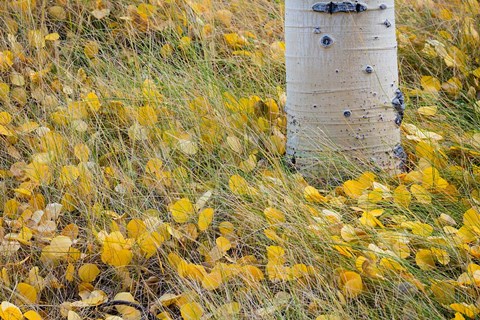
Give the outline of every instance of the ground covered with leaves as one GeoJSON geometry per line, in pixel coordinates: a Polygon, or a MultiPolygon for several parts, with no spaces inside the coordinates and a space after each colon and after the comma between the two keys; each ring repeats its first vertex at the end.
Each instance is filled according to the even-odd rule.
{"type": "Polygon", "coordinates": [[[173,0],[127,1],[9,0],[0,4],[0,319],[182,319],[465,319],[480,316],[480,93],[479,1],[398,0],[397,7],[400,74],[408,108],[402,129],[409,171],[394,177],[343,162],[351,176],[339,181],[312,185],[282,161],[285,152],[283,2],[262,0],[173,0]]]}

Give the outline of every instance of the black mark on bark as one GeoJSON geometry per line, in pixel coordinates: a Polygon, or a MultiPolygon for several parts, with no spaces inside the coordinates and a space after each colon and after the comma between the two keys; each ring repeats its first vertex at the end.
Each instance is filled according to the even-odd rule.
{"type": "Polygon", "coordinates": [[[328,35],[324,35],[321,39],[321,43],[323,47],[327,48],[331,46],[334,42],[333,38],[332,38],[328,35]]]}
{"type": "Polygon", "coordinates": [[[400,160],[399,169],[401,169],[403,171],[407,170],[406,169],[407,158],[407,154],[406,153],[401,145],[402,144],[398,144],[394,147],[393,152],[394,157],[400,160]]]}
{"type": "Polygon", "coordinates": [[[400,126],[403,120],[405,109],[406,108],[405,103],[405,99],[403,94],[399,88],[395,92],[395,96],[392,101],[392,104],[397,113],[395,120],[395,125],[400,126]]]}
{"type": "Polygon", "coordinates": [[[322,2],[314,4],[312,8],[315,12],[327,13],[331,14],[345,12],[345,13],[354,12],[358,13],[363,12],[367,10],[367,5],[362,3],[346,1],[340,2],[335,2],[322,2]]]}

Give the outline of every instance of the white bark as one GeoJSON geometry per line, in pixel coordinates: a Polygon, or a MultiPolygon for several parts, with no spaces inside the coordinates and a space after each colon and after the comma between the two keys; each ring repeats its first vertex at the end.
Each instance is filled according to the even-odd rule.
{"type": "Polygon", "coordinates": [[[364,163],[374,163],[387,171],[396,172],[401,164],[400,130],[398,124],[400,117],[398,100],[394,101],[398,87],[397,47],[395,31],[394,0],[366,0],[358,3],[367,5],[367,10],[363,12],[339,13],[322,13],[313,11],[313,5],[320,2],[328,3],[328,0],[286,0],[285,17],[287,89],[287,101],[286,110],[288,117],[287,140],[287,154],[299,169],[311,174],[318,162],[329,158],[337,152],[364,163]]]}

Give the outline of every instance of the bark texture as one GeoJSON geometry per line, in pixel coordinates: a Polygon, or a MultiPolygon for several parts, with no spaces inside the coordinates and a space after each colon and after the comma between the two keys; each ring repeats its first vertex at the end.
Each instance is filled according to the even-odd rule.
{"type": "MultiPolygon", "coordinates": [[[[315,12],[312,7],[327,8],[330,1],[300,0],[286,0],[286,17],[285,21],[287,88],[287,100],[286,111],[288,116],[287,135],[287,155],[298,168],[305,173],[316,174],[317,166],[330,159],[338,153],[364,163],[373,163],[390,172],[397,172],[402,165],[404,154],[400,144],[400,126],[404,109],[403,96],[398,88],[397,45],[395,31],[394,0],[352,2],[352,4],[366,6],[366,11],[329,13],[315,12]]],[[[342,5],[347,2],[340,1],[336,3],[342,5]]]]}

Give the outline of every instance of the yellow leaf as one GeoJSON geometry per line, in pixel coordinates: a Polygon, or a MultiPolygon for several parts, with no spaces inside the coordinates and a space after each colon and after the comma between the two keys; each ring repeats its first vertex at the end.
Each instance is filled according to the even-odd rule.
{"type": "Polygon", "coordinates": [[[399,272],[406,271],[406,270],[401,264],[394,260],[389,258],[382,258],[380,262],[380,266],[387,269],[397,273],[399,272]]]}
{"type": "Polygon", "coordinates": [[[472,74],[477,78],[480,78],[480,67],[478,68],[473,71],[472,70],[472,74]]]}
{"type": "Polygon", "coordinates": [[[431,250],[437,261],[443,265],[447,265],[450,261],[450,258],[448,252],[445,250],[437,248],[431,248],[431,250]]]}
{"type": "Polygon", "coordinates": [[[243,152],[243,148],[242,144],[238,138],[234,136],[230,136],[228,137],[227,138],[227,144],[231,150],[239,154],[240,154],[243,152]]]}
{"type": "Polygon", "coordinates": [[[170,211],[175,222],[179,223],[183,223],[188,222],[194,213],[194,207],[193,205],[188,198],[182,198],[174,203],[174,204],[170,206],[170,211]]]}
{"type": "Polygon", "coordinates": [[[321,195],[319,191],[315,188],[311,186],[308,186],[304,188],[304,197],[307,201],[312,202],[319,203],[326,202],[327,200],[327,198],[321,195]]]}
{"type": "Polygon", "coordinates": [[[340,274],[340,281],[343,293],[346,297],[350,298],[354,298],[360,294],[363,290],[363,284],[361,276],[357,273],[352,271],[345,271],[340,274]]]}
{"type": "Polygon", "coordinates": [[[254,170],[257,165],[257,158],[254,154],[250,155],[248,159],[240,162],[239,167],[240,169],[246,173],[248,173],[254,170]]]}
{"type": "Polygon", "coordinates": [[[401,206],[408,208],[410,204],[412,196],[405,185],[400,185],[395,189],[393,194],[394,200],[395,203],[401,206]]]}
{"type": "MultiPolygon", "coordinates": [[[[123,320],[140,320],[142,317],[142,313],[134,307],[122,305],[117,305],[119,306],[114,306],[121,315],[123,320]]],[[[113,300],[114,301],[126,301],[134,303],[138,303],[134,298],[131,293],[127,292],[121,292],[117,294],[116,294],[113,300]]]]}
{"type": "Polygon", "coordinates": [[[230,302],[232,303],[227,303],[217,308],[215,313],[219,316],[222,317],[227,315],[232,316],[239,314],[241,307],[240,303],[236,302],[230,302]]]}
{"type": "Polygon", "coordinates": [[[160,53],[163,58],[167,58],[171,56],[173,54],[174,50],[173,46],[169,43],[163,45],[161,49],[160,48],[160,53]]]}
{"type": "Polygon", "coordinates": [[[234,49],[237,49],[242,47],[246,45],[248,42],[245,37],[242,36],[237,33],[229,33],[223,35],[224,39],[228,45],[229,46],[234,49]]]}
{"type": "Polygon", "coordinates": [[[3,126],[10,124],[11,120],[12,122],[12,117],[8,112],[2,111],[4,112],[0,112],[0,125],[5,125],[3,126]]]}
{"type": "Polygon", "coordinates": [[[437,301],[442,304],[450,304],[454,302],[455,298],[455,286],[445,281],[442,282],[438,282],[434,283],[431,285],[431,289],[437,301]]]}
{"type": "Polygon", "coordinates": [[[264,209],[264,214],[269,224],[275,224],[284,223],[286,220],[284,215],[280,210],[270,207],[268,207],[264,209]]]}
{"type": "Polygon", "coordinates": [[[62,20],[66,19],[67,15],[65,9],[61,6],[53,6],[48,9],[48,13],[50,17],[55,19],[58,20],[62,20]]]}
{"type": "Polygon", "coordinates": [[[29,30],[27,35],[28,41],[30,46],[39,49],[45,47],[45,41],[42,30],[29,30]]]}
{"type": "Polygon", "coordinates": [[[13,56],[12,52],[8,51],[5,51],[1,52],[0,50],[0,72],[5,72],[11,68],[13,64],[13,56]]]}
{"type": "Polygon", "coordinates": [[[267,258],[269,262],[270,263],[277,264],[281,265],[285,263],[285,257],[284,259],[285,251],[282,247],[276,246],[270,246],[268,247],[267,248],[267,258]]]}
{"type": "Polygon", "coordinates": [[[0,135],[7,136],[7,137],[10,136],[15,136],[15,133],[11,130],[2,125],[0,125],[0,135]]]}
{"type": "Polygon", "coordinates": [[[146,79],[142,84],[142,91],[143,97],[147,100],[153,100],[156,102],[161,102],[161,101],[163,97],[158,91],[157,87],[154,81],[150,79],[146,79]]]}
{"type": "Polygon", "coordinates": [[[68,186],[72,184],[80,175],[80,171],[77,167],[72,165],[70,165],[62,167],[60,175],[60,181],[63,185],[68,186]]]}
{"type": "Polygon", "coordinates": [[[357,240],[359,238],[354,227],[352,225],[346,224],[345,224],[340,231],[341,235],[341,236],[345,241],[349,242],[357,240]]]}
{"type": "Polygon", "coordinates": [[[47,41],[55,41],[59,39],[60,37],[58,33],[51,33],[47,35],[46,34],[45,39],[47,41]]]}
{"type": "Polygon", "coordinates": [[[464,226],[457,230],[455,229],[453,233],[457,235],[459,239],[462,243],[470,243],[477,240],[477,235],[471,231],[473,230],[469,227],[464,226]]]}
{"type": "MultiPolygon", "coordinates": [[[[0,83],[0,101],[7,101],[9,96],[10,90],[10,88],[8,84],[1,82],[0,83]]],[[[0,58],[0,65],[1,63],[1,57],[0,58]]],[[[1,66],[0,68],[1,70],[1,66]]],[[[1,55],[1,52],[0,54],[1,55]]]]}
{"type": "Polygon", "coordinates": [[[357,181],[353,180],[348,180],[343,184],[343,188],[346,195],[352,198],[356,199],[360,197],[365,189],[365,185],[357,181]]]}
{"type": "Polygon", "coordinates": [[[91,59],[95,57],[99,52],[99,46],[97,42],[95,41],[90,41],[86,43],[84,47],[84,53],[87,57],[91,59]]]}
{"type": "Polygon", "coordinates": [[[309,272],[308,269],[308,267],[304,264],[295,264],[291,269],[291,274],[293,279],[298,279],[307,276],[309,272]]]}
{"type": "Polygon", "coordinates": [[[186,262],[182,260],[177,266],[177,270],[180,276],[184,278],[188,278],[197,281],[202,281],[202,280],[207,273],[206,272],[204,267],[203,266],[190,263],[186,263],[186,262]]]}
{"type": "Polygon", "coordinates": [[[33,234],[32,230],[25,226],[19,231],[17,241],[23,244],[27,244],[28,245],[30,240],[33,236],[33,234]]]}
{"type": "Polygon", "coordinates": [[[184,51],[188,49],[191,45],[192,39],[186,35],[179,40],[179,48],[184,51]]]}
{"type": "Polygon", "coordinates": [[[427,224],[419,222],[420,221],[410,221],[408,222],[403,222],[402,221],[401,226],[406,228],[411,229],[413,234],[421,236],[426,237],[430,236],[433,231],[433,227],[427,224]]]}
{"type": "Polygon", "coordinates": [[[216,239],[216,243],[218,247],[223,252],[227,252],[232,246],[230,242],[227,238],[223,237],[219,237],[216,239]]]}
{"type": "Polygon", "coordinates": [[[425,188],[432,189],[444,190],[448,186],[448,182],[445,179],[441,178],[440,174],[438,170],[432,167],[430,167],[423,170],[423,182],[422,184],[425,188]]]}
{"type": "Polygon", "coordinates": [[[196,302],[190,302],[183,304],[180,308],[180,313],[184,320],[200,320],[204,312],[201,306],[201,305],[196,302]]]}
{"type": "Polygon", "coordinates": [[[173,320],[173,319],[167,311],[163,311],[165,312],[162,312],[156,315],[156,319],[163,320],[173,320]]]}
{"type": "Polygon", "coordinates": [[[154,108],[148,105],[138,108],[137,115],[137,119],[140,124],[147,127],[153,126],[157,123],[158,119],[156,112],[154,108]]]}
{"type": "Polygon", "coordinates": [[[320,315],[314,320],[343,320],[343,318],[337,314],[331,313],[332,314],[326,314],[320,315]]]}
{"type": "Polygon", "coordinates": [[[137,12],[143,19],[147,19],[153,16],[157,13],[157,7],[153,5],[145,3],[140,3],[137,8],[137,12]]]}
{"type": "Polygon", "coordinates": [[[190,140],[180,139],[178,141],[178,146],[181,151],[187,155],[195,155],[198,151],[198,147],[196,142],[190,140]]]}
{"type": "Polygon", "coordinates": [[[29,121],[24,123],[19,127],[19,130],[24,133],[30,133],[37,129],[39,126],[39,124],[35,122],[31,121],[29,121]]]}
{"type": "Polygon", "coordinates": [[[360,223],[366,226],[373,227],[374,227],[378,226],[383,227],[383,225],[376,217],[383,213],[383,209],[378,211],[382,211],[378,214],[377,212],[374,212],[378,210],[373,210],[374,211],[365,211],[359,219],[360,223]]]}
{"type": "Polygon", "coordinates": [[[226,235],[233,234],[234,232],[234,226],[231,222],[225,221],[224,221],[219,224],[219,230],[221,234],[225,236],[226,235]]]}
{"type": "Polygon", "coordinates": [[[94,113],[99,111],[101,107],[101,104],[98,97],[94,92],[90,92],[85,96],[84,100],[87,104],[91,112],[94,113]]]}
{"type": "Polygon", "coordinates": [[[222,23],[225,27],[229,28],[231,25],[233,14],[231,11],[224,9],[222,10],[218,10],[215,14],[215,19],[222,23]]]}
{"type": "Polygon", "coordinates": [[[32,303],[36,303],[37,299],[37,290],[32,285],[25,283],[21,282],[23,283],[19,283],[16,289],[18,293],[32,303]]]}
{"type": "Polygon", "coordinates": [[[127,225],[127,227],[128,237],[136,239],[137,238],[143,233],[147,230],[147,228],[145,224],[142,220],[138,219],[132,219],[127,225]]]}
{"type": "Polygon", "coordinates": [[[52,175],[49,166],[43,163],[36,162],[34,161],[25,167],[25,176],[31,180],[32,182],[42,184],[49,185],[52,180],[52,175]]]}
{"type": "Polygon", "coordinates": [[[431,270],[435,269],[435,262],[433,254],[431,250],[425,249],[420,249],[417,253],[415,259],[417,265],[423,270],[431,270]]]}
{"type": "Polygon", "coordinates": [[[424,90],[425,91],[431,93],[438,93],[438,92],[441,88],[441,84],[439,80],[437,78],[430,76],[423,76],[421,79],[421,84],[424,90]]]}
{"type": "Polygon", "coordinates": [[[436,114],[438,110],[438,107],[436,106],[424,106],[426,107],[421,107],[417,109],[417,111],[420,115],[427,116],[432,116],[436,114]]]}
{"type": "Polygon", "coordinates": [[[453,303],[455,304],[450,304],[450,308],[455,311],[459,312],[464,315],[470,318],[474,318],[480,313],[480,309],[474,305],[473,304],[461,303],[453,303]]]}
{"type": "Polygon", "coordinates": [[[79,144],[76,144],[74,148],[74,154],[80,162],[87,162],[90,154],[90,152],[89,147],[82,143],[79,144]]]}
{"type": "Polygon", "coordinates": [[[360,196],[359,199],[359,204],[366,203],[363,201],[367,201],[367,205],[370,204],[375,204],[379,202],[383,199],[384,193],[385,192],[381,189],[377,188],[377,189],[371,191],[366,194],[362,194],[361,198],[360,196]]]}
{"type": "Polygon", "coordinates": [[[100,271],[96,264],[90,264],[90,263],[81,266],[78,271],[78,274],[81,280],[88,283],[93,282],[100,272],[100,271]]]}
{"type": "Polygon", "coordinates": [[[243,279],[248,283],[252,282],[256,282],[264,280],[264,275],[263,273],[258,267],[250,265],[247,265],[242,267],[242,269],[243,279]]]}
{"type": "Polygon", "coordinates": [[[455,317],[451,320],[465,320],[465,319],[461,313],[460,312],[456,312],[455,315],[455,317]]]}
{"type": "Polygon", "coordinates": [[[153,158],[149,160],[146,165],[145,168],[146,173],[154,175],[156,175],[162,172],[163,163],[162,160],[161,160],[157,158],[153,158]]]}
{"type": "Polygon", "coordinates": [[[275,242],[282,243],[283,241],[283,239],[277,235],[276,231],[272,229],[268,228],[264,230],[264,233],[267,238],[275,242]]]}
{"type": "Polygon", "coordinates": [[[218,288],[222,283],[222,276],[220,272],[219,271],[215,271],[211,273],[204,276],[202,280],[202,286],[207,290],[214,290],[218,288]]]}
{"type": "Polygon", "coordinates": [[[426,204],[430,204],[432,200],[432,199],[429,192],[423,187],[415,184],[411,186],[410,190],[411,192],[419,203],[426,204]]]}
{"type": "Polygon", "coordinates": [[[448,49],[448,54],[449,55],[445,56],[444,60],[447,66],[452,67],[460,68],[462,71],[465,67],[466,61],[468,60],[467,56],[462,50],[455,46],[450,46],[448,49]]]}
{"type": "Polygon", "coordinates": [[[27,320],[42,320],[42,317],[36,312],[32,310],[28,311],[23,315],[27,320]]]}
{"type": "Polygon", "coordinates": [[[91,10],[91,14],[97,19],[100,20],[110,15],[110,9],[97,9],[92,11],[91,10]]]}
{"type": "Polygon", "coordinates": [[[279,133],[270,136],[271,146],[270,151],[274,154],[278,155],[282,155],[285,154],[286,148],[286,138],[283,134],[279,133]]]}
{"type": "Polygon", "coordinates": [[[286,46],[284,41],[274,41],[270,46],[270,50],[272,59],[279,62],[284,62],[286,46]]]}
{"type": "Polygon", "coordinates": [[[72,244],[72,240],[66,236],[58,236],[53,238],[50,245],[45,246],[42,250],[42,258],[47,260],[51,260],[55,261],[63,257],[69,253],[70,248],[72,244]]]}
{"type": "Polygon", "coordinates": [[[67,281],[72,282],[74,279],[75,270],[75,266],[71,263],[69,263],[66,269],[65,278],[67,281]]]}
{"type": "Polygon", "coordinates": [[[19,208],[20,204],[17,200],[13,199],[9,199],[11,200],[6,201],[4,205],[3,212],[6,217],[11,218],[11,219],[16,218],[19,208]]]}
{"type": "Polygon", "coordinates": [[[93,306],[97,306],[104,302],[108,299],[106,293],[101,290],[94,290],[90,292],[86,290],[82,291],[78,294],[82,297],[82,301],[76,301],[71,304],[72,307],[77,308],[93,306]]]}
{"type": "Polygon", "coordinates": [[[211,208],[204,208],[199,214],[198,223],[198,227],[200,231],[206,231],[213,220],[214,212],[215,211],[211,208]]]}
{"type": "Polygon", "coordinates": [[[458,78],[454,77],[452,78],[451,78],[446,82],[442,84],[442,90],[453,96],[457,96],[460,92],[462,90],[463,86],[461,82],[458,78]]]}
{"type": "Polygon", "coordinates": [[[101,256],[103,262],[113,266],[124,266],[129,264],[133,258],[133,254],[131,250],[129,250],[131,245],[130,246],[129,241],[125,240],[122,234],[118,231],[114,231],[105,237],[103,242],[103,246],[101,256]]]}
{"type": "Polygon", "coordinates": [[[13,304],[6,301],[3,301],[0,305],[0,316],[1,316],[3,320],[22,320],[23,316],[21,311],[18,307],[13,304]]]}
{"type": "Polygon", "coordinates": [[[69,310],[67,316],[67,320],[82,320],[82,318],[75,312],[71,310],[69,310]]]}
{"type": "Polygon", "coordinates": [[[372,187],[376,177],[374,173],[372,172],[368,172],[369,171],[362,173],[362,174],[357,180],[357,182],[359,182],[363,189],[367,189],[371,187],[372,187]]]}
{"type": "Polygon", "coordinates": [[[239,195],[246,195],[250,193],[249,190],[250,188],[246,180],[242,177],[238,175],[234,175],[230,177],[229,182],[229,187],[232,192],[233,193],[239,195]]]}
{"type": "Polygon", "coordinates": [[[147,259],[153,256],[157,251],[161,244],[165,241],[165,237],[158,232],[149,233],[148,231],[143,233],[137,238],[137,243],[140,248],[145,255],[147,259]]]}

